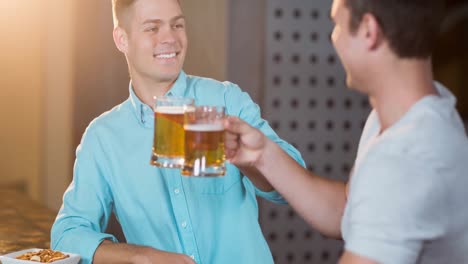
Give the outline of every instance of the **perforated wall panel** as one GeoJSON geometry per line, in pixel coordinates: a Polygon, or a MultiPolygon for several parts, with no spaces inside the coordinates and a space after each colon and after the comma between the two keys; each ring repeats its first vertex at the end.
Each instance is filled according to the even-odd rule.
{"type": "MultiPolygon", "coordinates": [[[[329,16],[331,0],[267,0],[265,42],[265,89],[263,99],[263,107],[264,115],[280,136],[298,148],[307,164],[308,169],[320,175],[335,179],[346,180],[353,164],[362,127],[370,110],[367,98],[346,88],[344,71],[330,41],[332,26],[329,16]]],[[[336,263],[342,251],[342,242],[325,238],[311,228],[288,206],[272,204],[261,200],[261,213],[260,218],[264,232],[275,258],[275,263],[336,263]]]]}

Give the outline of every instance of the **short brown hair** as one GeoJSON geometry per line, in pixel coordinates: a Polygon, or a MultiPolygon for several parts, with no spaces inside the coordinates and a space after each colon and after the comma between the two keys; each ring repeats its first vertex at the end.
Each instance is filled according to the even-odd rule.
{"type": "Polygon", "coordinates": [[[114,27],[122,26],[122,21],[124,16],[124,12],[138,0],[112,0],[112,7],[113,15],[114,27]]]}
{"type": "Polygon", "coordinates": [[[430,57],[435,46],[435,42],[444,13],[444,0],[345,0],[346,4],[350,11],[351,15],[350,28],[352,32],[356,32],[365,13],[370,13],[376,17],[385,37],[388,41],[391,48],[400,58],[419,58],[424,59],[430,57]]]}

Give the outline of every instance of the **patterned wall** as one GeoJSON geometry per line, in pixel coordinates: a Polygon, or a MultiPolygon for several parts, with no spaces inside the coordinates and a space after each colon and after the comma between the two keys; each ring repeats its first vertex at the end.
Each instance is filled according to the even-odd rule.
{"type": "MultiPolygon", "coordinates": [[[[308,1],[304,0],[268,0],[266,4],[265,57],[265,89],[263,99],[263,109],[265,117],[272,125],[279,135],[296,146],[301,152],[309,170],[323,176],[335,179],[346,180],[354,160],[360,133],[370,109],[367,98],[346,88],[344,71],[330,41],[330,35],[333,27],[329,17],[331,1],[327,0],[308,1]]],[[[326,238],[309,227],[289,206],[277,205],[261,200],[261,213],[260,218],[264,232],[275,258],[275,263],[336,263],[342,251],[342,242],[326,238]]]]}

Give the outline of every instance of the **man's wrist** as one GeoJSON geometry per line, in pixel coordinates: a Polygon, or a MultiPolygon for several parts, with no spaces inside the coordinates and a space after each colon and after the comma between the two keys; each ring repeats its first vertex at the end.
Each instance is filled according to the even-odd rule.
{"type": "Polygon", "coordinates": [[[129,262],[132,264],[147,263],[151,263],[149,258],[150,252],[152,249],[148,247],[140,246],[131,246],[134,248],[130,251],[131,253],[131,257],[130,255],[129,262]]]}
{"type": "Polygon", "coordinates": [[[278,150],[276,149],[280,147],[273,141],[267,139],[259,157],[255,163],[254,162],[254,166],[258,171],[264,175],[270,168],[271,170],[273,159],[274,161],[274,155],[278,150]]]}

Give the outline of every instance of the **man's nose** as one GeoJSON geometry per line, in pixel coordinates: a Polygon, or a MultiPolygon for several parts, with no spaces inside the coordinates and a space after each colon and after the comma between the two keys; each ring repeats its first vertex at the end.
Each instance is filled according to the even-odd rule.
{"type": "Polygon", "coordinates": [[[169,26],[164,26],[160,31],[159,38],[159,42],[162,43],[174,43],[176,39],[175,32],[171,25],[167,25],[169,26]]]}

